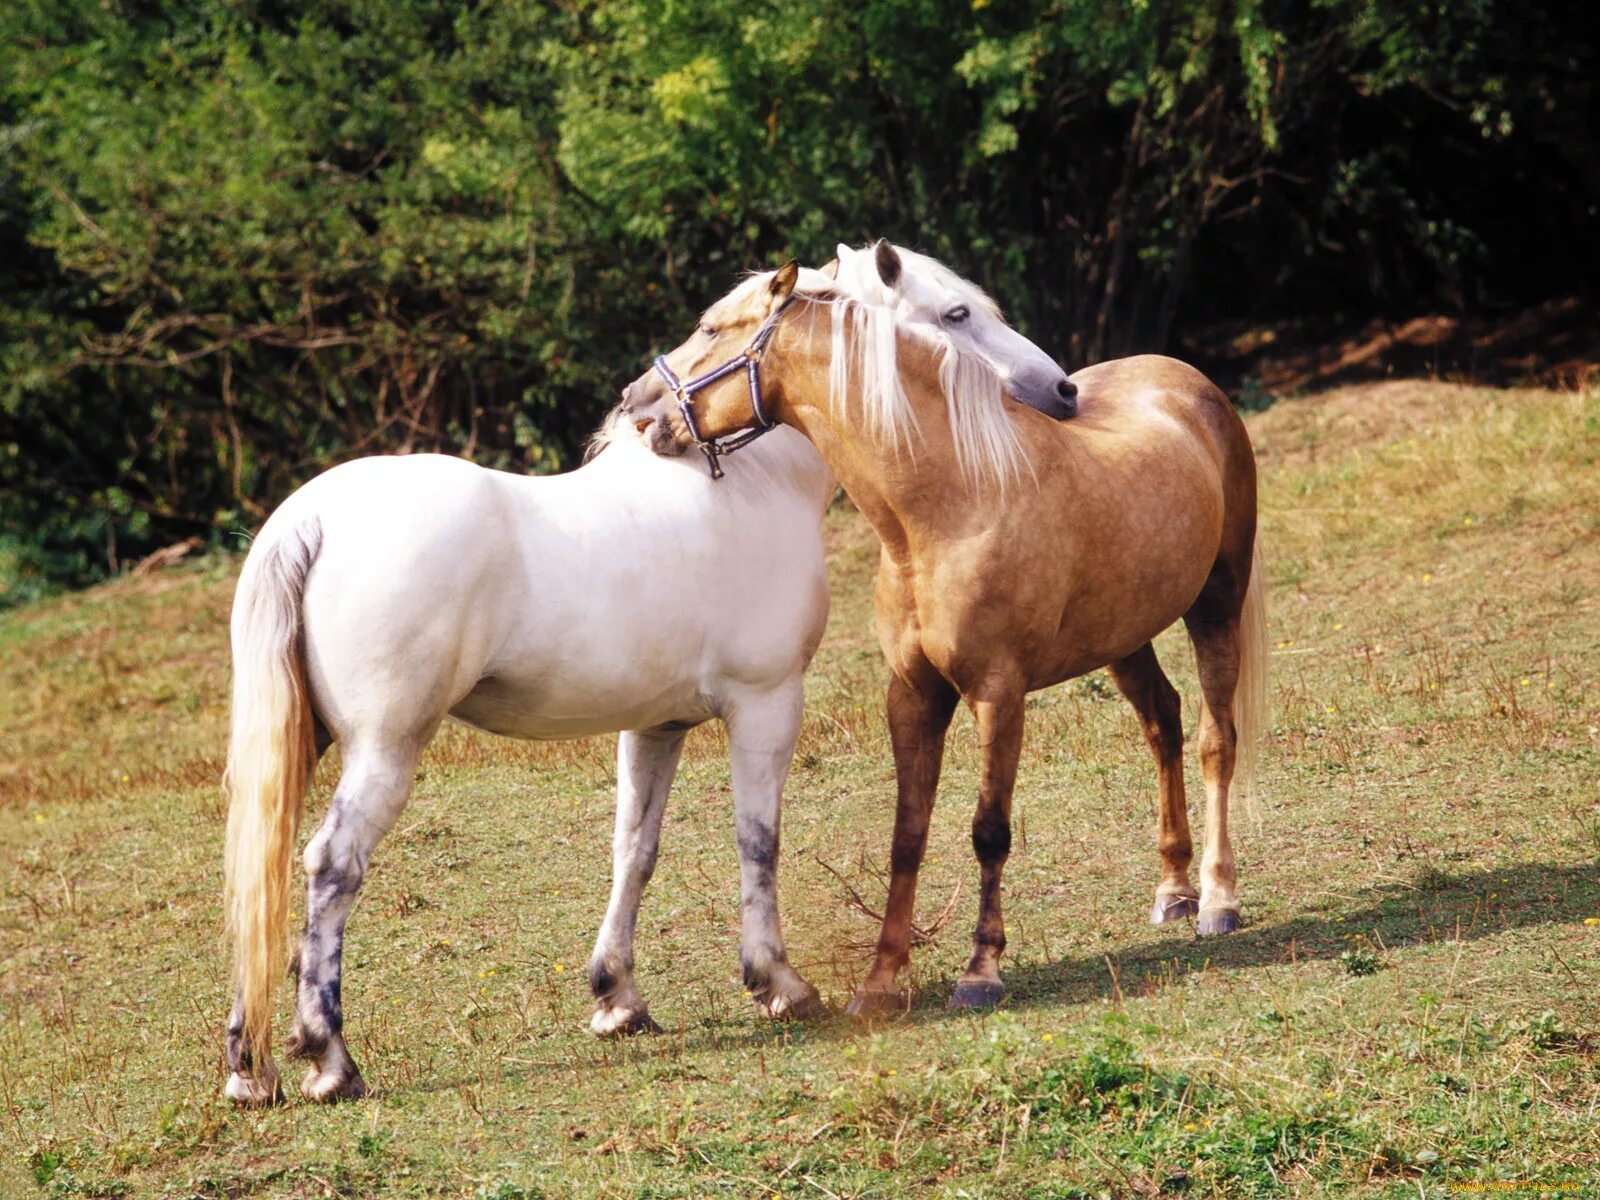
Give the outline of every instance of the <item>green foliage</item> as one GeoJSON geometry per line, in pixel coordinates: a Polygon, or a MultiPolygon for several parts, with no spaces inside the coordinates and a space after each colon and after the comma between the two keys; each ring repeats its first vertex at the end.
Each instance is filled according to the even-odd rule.
{"type": "Polygon", "coordinates": [[[787,258],[826,262],[836,243],[888,235],[938,254],[990,287],[1024,330],[1073,363],[1171,345],[1184,322],[1284,311],[1478,301],[1579,286],[1593,240],[1593,37],[1563,5],[1400,6],[1337,0],[1296,9],[1259,0],[1025,0],[803,0],[780,6],[665,0],[526,1],[453,9],[419,3],[174,4],[28,0],[0,20],[0,411],[0,604],[106,573],[166,542],[253,528],[291,488],[328,463],[362,453],[439,449],[524,471],[567,466],[618,388],[742,270],[787,258]],[[1526,189],[1537,182],[1540,219],[1526,220],[1526,189]]]}
{"type": "Polygon", "coordinates": [[[1338,960],[1345,973],[1353,977],[1363,977],[1375,974],[1380,970],[1382,964],[1376,953],[1366,946],[1356,946],[1342,952],[1338,960]]]}

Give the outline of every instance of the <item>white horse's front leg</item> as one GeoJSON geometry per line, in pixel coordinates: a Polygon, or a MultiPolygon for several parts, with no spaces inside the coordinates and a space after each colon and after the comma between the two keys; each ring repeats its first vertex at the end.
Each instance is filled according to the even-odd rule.
{"type": "Polygon", "coordinates": [[[596,1005],[590,1029],[600,1037],[659,1031],[636,988],[634,978],[634,934],[642,894],[655,868],[665,804],[681,753],[685,730],[677,726],[653,730],[624,732],[619,737],[617,806],[613,850],[613,884],[608,908],[590,960],[590,982],[596,1005]]]}
{"type": "Polygon", "coordinates": [[[799,676],[770,692],[742,696],[730,704],[724,718],[728,728],[734,793],[737,843],[741,867],[741,959],[745,986],[759,1008],[769,1017],[803,1019],[824,1012],[817,990],[803,980],[789,965],[781,933],[776,896],[776,881],[780,844],[780,806],[800,724],[804,697],[799,676]]]}

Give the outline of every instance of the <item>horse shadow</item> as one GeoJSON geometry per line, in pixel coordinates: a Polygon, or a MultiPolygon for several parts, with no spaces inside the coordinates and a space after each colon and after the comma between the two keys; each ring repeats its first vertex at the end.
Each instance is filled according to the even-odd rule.
{"type": "Polygon", "coordinates": [[[1380,952],[1437,943],[1473,941],[1517,929],[1600,916],[1600,864],[1532,864],[1454,875],[1427,868],[1414,883],[1393,882],[1366,887],[1355,894],[1358,906],[1253,926],[1219,937],[1197,938],[1190,923],[1172,925],[1173,935],[1136,947],[1065,958],[1056,962],[1018,963],[1005,973],[1010,1007],[1074,1006],[1096,1000],[1151,994],[1193,973],[1210,969],[1248,969],[1334,959],[1357,947],[1380,952]]]}
{"type": "MultiPolygon", "coordinates": [[[[1169,925],[1173,933],[1146,944],[1072,956],[1053,962],[1015,962],[1005,973],[1007,992],[1002,1007],[1014,1009],[1070,1008],[1099,1000],[1150,995],[1204,970],[1261,968],[1335,959],[1355,945],[1386,952],[1429,944],[1471,942],[1516,929],[1577,921],[1600,914],[1600,864],[1535,864],[1453,875],[1426,869],[1415,883],[1383,883],[1356,891],[1356,906],[1243,928],[1229,935],[1198,939],[1191,923],[1169,925]]],[[[578,1053],[594,1071],[689,1062],[700,1052],[784,1051],[790,1042],[827,1044],[852,1040],[871,1028],[971,1019],[973,1014],[949,1009],[950,981],[918,988],[906,1013],[863,1025],[837,1010],[818,1021],[784,1029],[727,1008],[652,1037],[591,1045],[578,1053]]],[[[564,1074],[572,1069],[572,1047],[503,1069],[504,1078],[514,1082],[564,1074]]],[[[401,1093],[432,1093],[456,1088],[473,1080],[453,1075],[395,1089],[401,1093]]]]}

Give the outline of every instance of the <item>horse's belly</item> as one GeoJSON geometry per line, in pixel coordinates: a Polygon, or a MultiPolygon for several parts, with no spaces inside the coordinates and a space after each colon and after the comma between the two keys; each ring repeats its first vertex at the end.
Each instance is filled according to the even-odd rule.
{"type": "Polygon", "coordinates": [[[716,715],[711,702],[688,680],[644,690],[634,681],[520,679],[492,676],[479,681],[472,691],[450,710],[451,718],[498,735],[535,740],[558,740],[655,727],[672,722],[694,724],[716,715]]]}

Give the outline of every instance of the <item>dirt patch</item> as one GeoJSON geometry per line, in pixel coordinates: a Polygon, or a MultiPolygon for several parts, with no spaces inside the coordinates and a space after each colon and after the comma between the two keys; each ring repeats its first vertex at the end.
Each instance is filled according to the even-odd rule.
{"type": "Polygon", "coordinates": [[[1212,327],[1183,340],[1177,354],[1195,363],[1233,395],[1254,388],[1281,394],[1384,379],[1412,378],[1466,380],[1499,386],[1523,385],[1574,386],[1600,374],[1600,306],[1583,299],[1565,297],[1511,313],[1425,314],[1403,319],[1295,319],[1267,325],[1228,324],[1212,327]]]}

